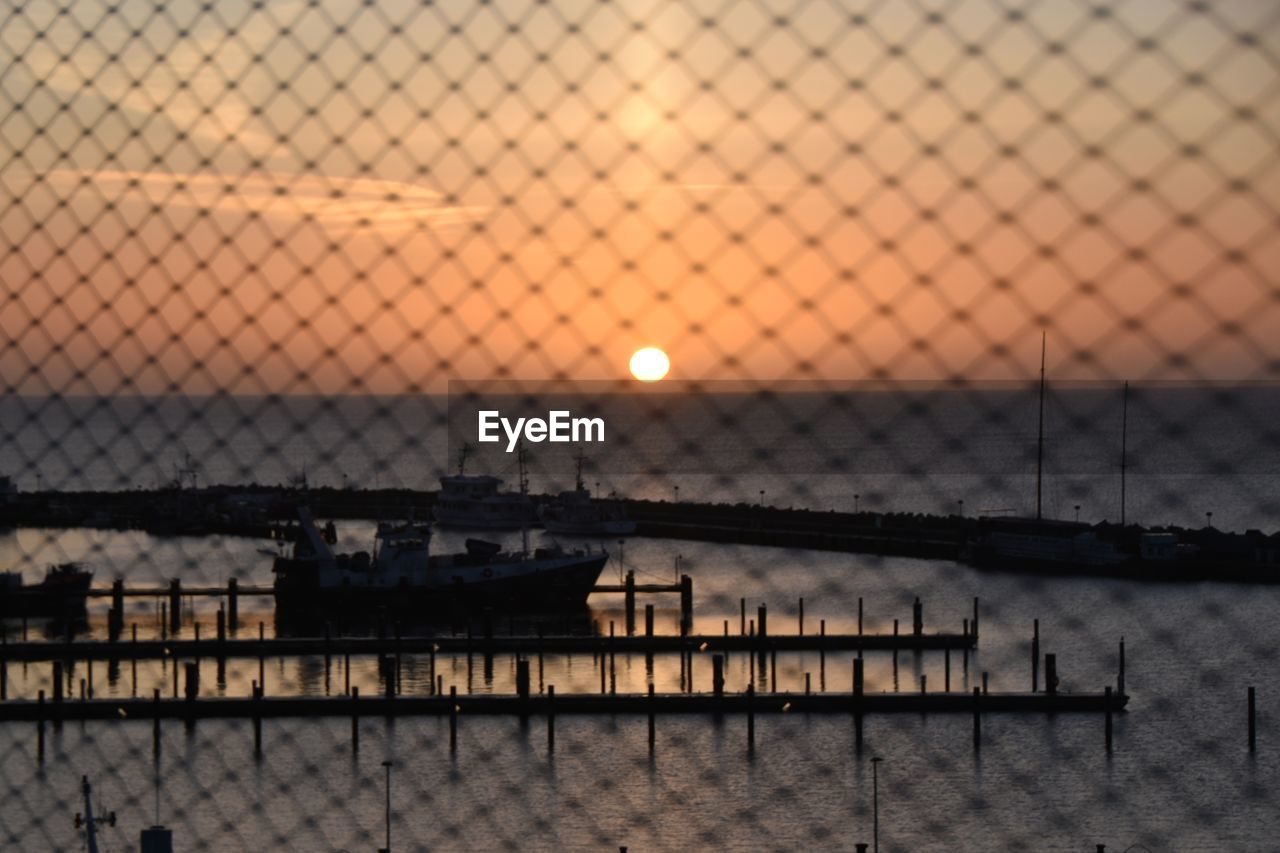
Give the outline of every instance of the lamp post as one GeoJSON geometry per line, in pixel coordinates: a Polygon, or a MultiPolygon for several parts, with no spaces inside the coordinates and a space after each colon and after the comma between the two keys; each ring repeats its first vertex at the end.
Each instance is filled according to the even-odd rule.
{"type": "Polygon", "coordinates": [[[679,486],[674,484],[673,488],[674,492],[674,503],[679,504],[679,486]]]}
{"type": "Polygon", "coordinates": [[[860,495],[861,494],[855,493],[854,497],[855,499],[855,514],[859,513],[860,495]]]}
{"type": "Polygon", "coordinates": [[[1075,521],[1078,523],[1080,519],[1080,513],[1081,505],[1077,504],[1078,505],[1074,505],[1075,515],[1075,521]]]}
{"type": "Polygon", "coordinates": [[[386,777],[385,788],[385,846],[382,853],[390,853],[391,849],[391,773],[392,763],[389,759],[381,763],[385,770],[386,777]]]}
{"type": "Polygon", "coordinates": [[[962,518],[964,517],[964,500],[962,499],[957,500],[959,516],[962,518]]]}
{"type": "Polygon", "coordinates": [[[878,853],[878,765],[883,759],[877,756],[871,759],[873,770],[873,853],[878,853]]]}

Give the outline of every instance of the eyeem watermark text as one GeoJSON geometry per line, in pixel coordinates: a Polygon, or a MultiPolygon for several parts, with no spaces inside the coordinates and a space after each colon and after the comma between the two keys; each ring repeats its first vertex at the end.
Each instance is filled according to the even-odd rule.
{"type": "Polygon", "coordinates": [[[507,441],[506,452],[513,452],[521,438],[534,443],[545,441],[556,443],[604,442],[604,418],[573,417],[568,410],[554,410],[549,412],[546,419],[536,417],[511,419],[503,418],[497,410],[480,410],[478,414],[478,440],[483,443],[492,443],[501,441],[500,431],[505,434],[507,441]]]}

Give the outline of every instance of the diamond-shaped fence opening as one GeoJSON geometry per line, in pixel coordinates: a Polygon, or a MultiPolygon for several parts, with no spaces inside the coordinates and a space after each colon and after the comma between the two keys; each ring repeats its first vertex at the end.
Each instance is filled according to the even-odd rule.
{"type": "Polygon", "coordinates": [[[1280,7],[1266,2],[733,1],[35,2],[12,3],[0,19],[0,575],[3,609],[0,847],[72,850],[93,835],[104,848],[129,848],[152,823],[173,829],[175,849],[856,849],[1265,849],[1274,833],[1274,606],[1267,583],[1280,576],[1276,341],[1280,326],[1280,7]],[[276,567],[315,550],[297,509],[308,508],[349,578],[363,578],[380,522],[438,520],[429,548],[472,573],[506,571],[475,537],[538,559],[606,559],[585,606],[532,609],[536,586],[502,605],[396,608],[406,600],[282,613],[276,567]],[[546,411],[553,399],[604,420],[605,443],[475,443],[477,409],[546,411]],[[439,481],[461,465],[534,494],[503,499],[531,530],[459,530],[439,481]],[[627,361],[645,345],[669,355],[669,377],[651,385],[632,380],[627,361]],[[69,563],[93,574],[83,612],[47,584],[77,583],[69,563]]]}

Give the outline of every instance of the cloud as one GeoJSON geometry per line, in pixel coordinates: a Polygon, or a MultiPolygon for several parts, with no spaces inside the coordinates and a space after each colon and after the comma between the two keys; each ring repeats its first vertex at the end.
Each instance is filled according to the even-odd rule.
{"type": "Polygon", "coordinates": [[[312,221],[329,229],[381,231],[446,227],[474,221],[488,213],[488,207],[446,204],[440,192],[415,184],[394,180],[264,172],[231,175],[215,173],[169,173],[153,171],[101,170],[54,170],[46,178],[60,196],[73,203],[77,195],[91,193],[120,205],[132,202],[152,206],[182,206],[216,214],[241,215],[251,213],[284,219],[312,221]]]}

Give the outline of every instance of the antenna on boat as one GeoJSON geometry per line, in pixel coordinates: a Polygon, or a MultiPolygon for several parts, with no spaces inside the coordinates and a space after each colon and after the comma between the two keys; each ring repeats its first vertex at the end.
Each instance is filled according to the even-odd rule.
{"type": "Polygon", "coordinates": [[[1045,362],[1047,333],[1042,330],[1042,348],[1040,368],[1039,395],[1039,417],[1037,455],[1036,490],[1036,520],[1042,520],[1042,485],[1044,442],[1044,408],[1045,386],[1045,362]]]}
{"type": "Polygon", "coordinates": [[[465,442],[463,442],[460,448],[459,454],[458,473],[460,476],[465,474],[465,466],[467,458],[470,452],[470,446],[465,442]]]}
{"type": "Polygon", "coordinates": [[[581,493],[584,489],[584,484],[582,476],[584,461],[585,463],[585,455],[580,447],[575,457],[576,465],[576,490],[581,493]]]}
{"type": "MultiPolygon", "coordinates": [[[[528,480],[526,470],[526,451],[522,443],[517,449],[518,476],[519,487],[521,496],[527,496],[528,490],[528,480]]],[[[529,552],[528,537],[528,512],[522,506],[521,515],[522,555],[527,558],[529,552]]]]}
{"type": "Polygon", "coordinates": [[[1123,390],[1122,419],[1122,435],[1120,469],[1121,482],[1120,497],[1120,515],[1122,528],[1126,523],[1126,484],[1127,462],[1127,416],[1129,383],[1125,381],[1123,390]]]}

